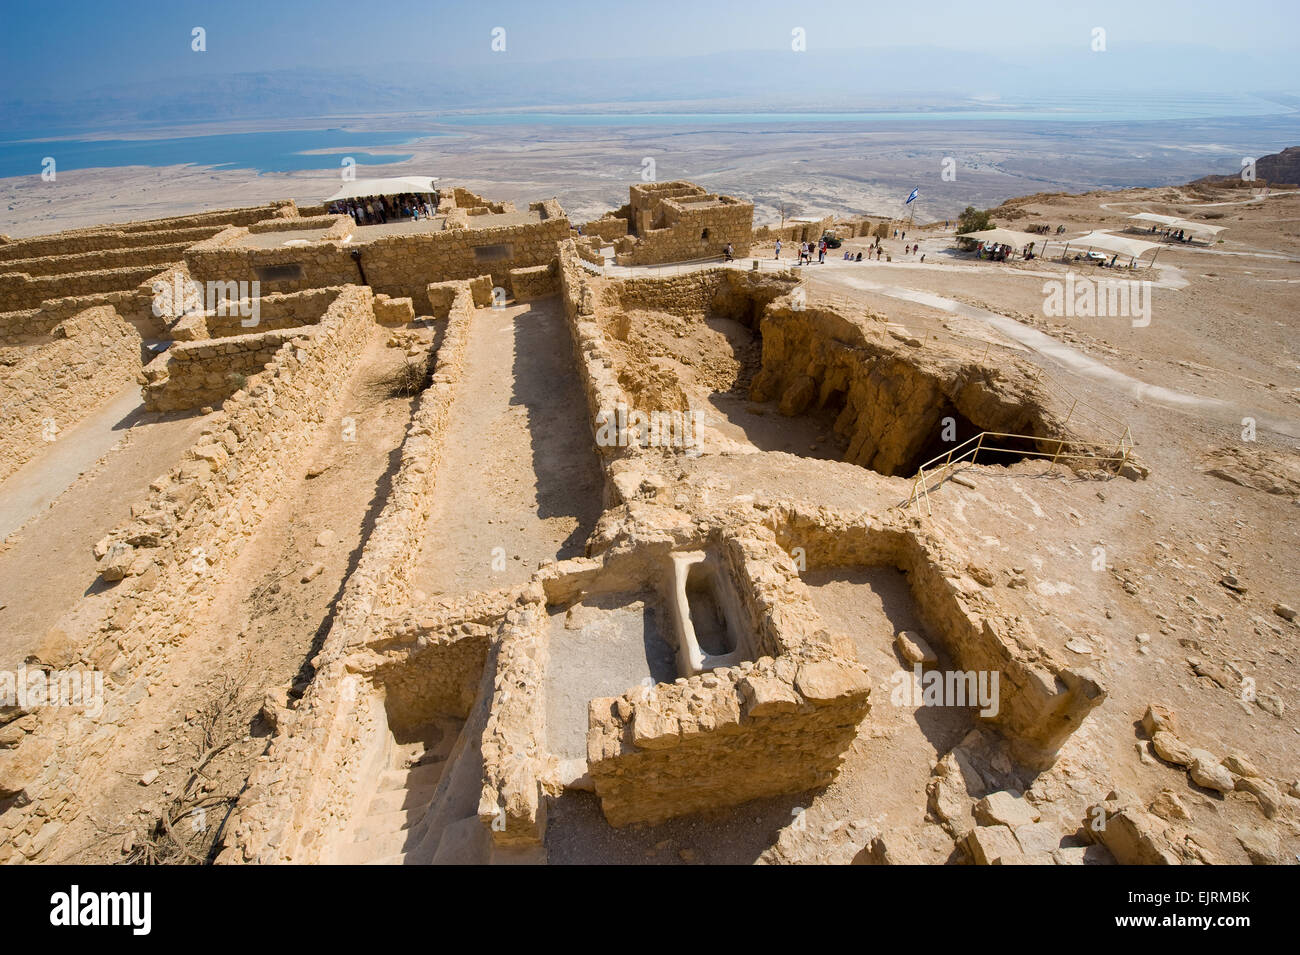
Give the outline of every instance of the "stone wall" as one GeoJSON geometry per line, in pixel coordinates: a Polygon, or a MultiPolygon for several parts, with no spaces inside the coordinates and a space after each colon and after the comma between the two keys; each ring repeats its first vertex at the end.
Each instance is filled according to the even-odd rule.
{"type": "Polygon", "coordinates": [[[889,566],[903,571],[926,631],[940,642],[957,669],[999,673],[999,710],[988,721],[1011,741],[1017,758],[1036,768],[1050,764],[1061,744],[1105,697],[1105,691],[1096,672],[1068,664],[1038,639],[1023,613],[979,564],[947,541],[896,510],[877,517],[835,514],[822,508],[785,505],[769,510],[766,520],[784,549],[802,548],[808,570],[889,566]]]}
{"type": "Polygon", "coordinates": [[[318,323],[340,293],[342,286],[308,290],[296,293],[274,293],[258,296],[258,320],[256,326],[245,326],[243,322],[253,320],[245,317],[244,312],[251,311],[250,303],[245,300],[228,303],[225,316],[209,311],[202,318],[208,337],[215,338],[248,334],[251,330],[264,331],[300,327],[318,323]]]}
{"type": "Polygon", "coordinates": [[[177,467],[154,482],[155,494],[132,511],[139,516],[119,526],[95,546],[102,576],[114,580],[126,574],[144,574],[153,565],[178,583],[209,574],[210,564],[226,564],[252,533],[288,475],[292,474],[325,413],[342,391],[374,327],[369,289],[353,287],[342,290],[311,335],[285,333],[292,339],[280,345],[267,369],[250,377],[247,388],[234,392],[208,421],[203,436],[177,467]],[[203,570],[194,569],[193,548],[201,548],[206,555],[203,570]]]}
{"type": "Polygon", "coordinates": [[[104,305],[113,307],[124,320],[132,321],[138,317],[140,310],[140,293],[137,288],[107,293],[49,299],[36,308],[0,313],[0,345],[16,345],[33,342],[48,337],[56,326],[67,319],[88,308],[104,305]]]}
{"type": "Polygon", "coordinates": [[[140,372],[141,340],[136,330],[107,305],[84,310],[56,325],[49,342],[0,358],[7,365],[0,376],[0,481],[7,477],[44,447],[105,401],[127,388],[140,372]]]}
{"type": "Polygon", "coordinates": [[[160,412],[178,411],[218,404],[247,385],[248,378],[262,371],[284,345],[293,342],[300,347],[315,333],[314,326],[255,332],[220,338],[176,343],[144,367],[142,393],[146,410],[160,412]]]}
{"type": "Polygon", "coordinates": [[[851,645],[825,631],[794,566],[765,528],[720,528],[694,546],[722,553],[724,569],[735,583],[757,658],[653,687],[639,687],[618,697],[590,701],[587,766],[607,820],[616,827],[634,823],[656,823],[681,815],[733,806],[758,798],[805,791],[830,783],[868,710],[870,683],[865,669],[853,658],[851,645]]]}
{"type": "Polygon", "coordinates": [[[87,295],[127,290],[136,287],[158,272],[160,264],[155,264],[54,275],[31,276],[21,272],[0,274],[0,312],[36,308],[48,299],[73,295],[87,295]]]}
{"type": "Polygon", "coordinates": [[[2,264],[18,259],[172,243],[191,243],[210,236],[228,226],[245,226],[272,216],[280,209],[293,207],[292,201],[284,200],[260,206],[221,210],[153,220],[143,220],[115,225],[106,225],[16,240],[0,247],[0,271],[9,271],[2,264]]]}
{"type": "Polygon", "coordinates": [[[418,314],[432,308],[424,295],[431,279],[442,281],[472,278],[488,272],[497,286],[508,287],[510,270],[550,264],[555,256],[555,245],[569,235],[569,224],[558,204],[550,200],[530,206],[539,221],[483,228],[475,227],[387,236],[362,243],[321,242],[290,248],[254,249],[241,245],[241,230],[228,230],[190,249],[186,257],[191,273],[200,281],[251,281],[260,278],[264,292],[286,292],[359,281],[358,262],[374,292],[411,298],[418,314]],[[296,275],[272,279],[262,270],[278,266],[297,267],[296,275]]]}
{"type": "Polygon", "coordinates": [[[436,318],[449,318],[454,308],[463,307],[463,300],[468,293],[469,308],[484,307],[493,304],[493,281],[491,275],[481,275],[469,280],[456,280],[429,284],[426,288],[426,296],[431,308],[430,314],[436,318]]]}
{"type": "Polygon", "coordinates": [[[819,240],[825,231],[832,228],[833,216],[829,214],[816,220],[792,222],[788,220],[785,225],[771,224],[756,228],[753,233],[755,241],[773,242],[780,237],[784,244],[819,240]]]}
{"type": "Polygon", "coordinates": [[[388,646],[393,638],[385,626],[386,619],[411,600],[410,576],[419,554],[427,525],[430,497],[435,491],[441,455],[465,355],[474,308],[469,283],[463,283],[453,301],[431,384],[422,394],[410,424],[389,496],[352,574],[348,578],[320,653],[312,661],[317,674],[296,708],[286,714],[274,742],[276,762],[257,767],[231,821],[222,862],[311,862],[320,860],[325,828],[336,831],[351,816],[357,785],[367,769],[368,747],[375,736],[388,730],[379,700],[363,693],[344,692],[343,679],[383,660],[368,645],[388,646]]]}
{"type": "MultiPolygon", "coordinates": [[[[320,332],[302,347],[285,346],[265,372],[206,421],[203,434],[177,466],[153,482],[151,496],[131,508],[134,517],[95,545],[102,576],[109,580],[131,576],[114,590],[98,631],[71,652],[74,663],[102,671],[116,690],[155,674],[172,646],[186,639],[223,584],[243,547],[258,531],[291,475],[298,475],[321,422],[335,410],[360,355],[376,333],[367,288],[345,289],[320,324],[320,332]]],[[[82,793],[118,782],[114,763],[102,758],[108,745],[108,730],[66,708],[46,707],[33,714],[36,724],[0,765],[0,795],[10,799],[0,836],[5,841],[21,830],[33,832],[54,812],[76,814],[82,793]]],[[[122,693],[113,693],[109,705],[118,706],[122,693]]],[[[44,843],[27,851],[28,856],[44,851],[44,843]]]]}
{"type": "Polygon", "coordinates": [[[735,198],[707,193],[700,187],[688,182],[636,184],[630,187],[631,222],[636,239],[629,251],[619,250],[615,260],[621,265],[643,265],[721,256],[726,246],[731,243],[735,256],[740,257],[748,253],[752,242],[753,204],[735,198]]]}
{"type": "Polygon", "coordinates": [[[609,214],[599,219],[590,221],[582,226],[582,236],[598,238],[606,242],[611,242],[618,238],[628,235],[630,224],[628,218],[619,216],[615,214],[609,214]]]}
{"type": "Polygon", "coordinates": [[[183,256],[184,250],[192,243],[184,242],[162,242],[145,246],[39,257],[0,263],[0,272],[24,273],[32,277],[58,275],[153,265],[160,268],[168,263],[179,261],[183,256]]]}
{"type": "Polygon", "coordinates": [[[278,216],[254,222],[247,227],[250,234],[259,234],[324,229],[329,229],[339,224],[340,220],[354,221],[348,215],[319,215],[317,216],[287,217],[278,216]]]}
{"type": "Polygon", "coordinates": [[[558,266],[552,262],[546,264],[527,268],[511,269],[509,275],[510,289],[516,302],[526,302],[556,294],[558,290],[558,266]]]}

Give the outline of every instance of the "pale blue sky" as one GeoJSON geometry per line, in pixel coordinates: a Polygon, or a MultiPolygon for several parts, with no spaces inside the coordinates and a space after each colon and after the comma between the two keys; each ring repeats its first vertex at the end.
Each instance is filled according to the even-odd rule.
{"type": "Polygon", "coordinates": [[[1109,50],[1119,53],[1158,46],[1191,45],[1222,53],[1231,76],[1216,76],[1215,62],[1152,63],[1152,70],[1177,70],[1199,89],[1214,89],[1221,81],[1238,89],[1256,82],[1277,88],[1281,59],[1300,60],[1300,3],[1263,0],[1242,6],[1219,0],[1106,0],[999,3],[898,0],[819,0],[812,2],[702,3],[698,0],[474,2],[298,0],[119,0],[47,0],[38,4],[5,0],[4,28],[0,31],[0,68],[11,91],[47,93],[199,73],[224,73],[342,64],[363,70],[375,64],[412,61],[463,67],[490,62],[490,29],[499,26],[507,30],[507,55],[518,62],[598,57],[695,56],[738,50],[789,50],[791,28],[804,28],[810,49],[865,49],[900,45],[935,46],[999,57],[1034,59],[1057,51],[1086,50],[1094,27],[1106,28],[1109,50]],[[207,29],[208,54],[199,58],[190,51],[190,32],[195,25],[207,29]]]}

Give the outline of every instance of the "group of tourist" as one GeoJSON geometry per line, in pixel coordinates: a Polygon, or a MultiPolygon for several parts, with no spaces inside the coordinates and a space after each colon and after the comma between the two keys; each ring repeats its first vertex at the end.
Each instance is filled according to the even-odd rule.
{"type": "MultiPolygon", "coordinates": [[[[823,239],[818,242],[800,242],[797,265],[811,264],[813,253],[817,254],[819,264],[824,263],[826,250],[828,246],[826,241],[823,239]]],[[[775,259],[779,260],[781,256],[781,242],[778,238],[775,244],[775,259]]]]}
{"type": "Polygon", "coordinates": [[[987,259],[991,261],[1000,262],[1006,261],[1009,255],[1013,255],[1014,251],[1010,246],[999,243],[981,243],[977,250],[977,257],[982,260],[987,259]]]}
{"type": "MultiPolygon", "coordinates": [[[[855,251],[846,249],[843,254],[843,260],[860,262],[865,260],[892,261],[892,258],[882,246],[879,238],[876,238],[873,244],[862,250],[855,251]]],[[[824,263],[828,244],[824,239],[819,242],[800,242],[797,265],[812,264],[812,256],[816,252],[818,264],[824,263]]],[[[919,253],[919,244],[907,244],[904,249],[904,254],[915,256],[919,253]]],[[[775,243],[775,259],[780,261],[783,242],[778,238],[775,243]]],[[[924,262],[926,256],[921,253],[919,261],[924,262]]]]}
{"type": "Polygon", "coordinates": [[[437,198],[435,194],[401,194],[388,196],[377,196],[335,201],[330,206],[330,213],[351,216],[357,225],[377,225],[404,219],[419,220],[423,218],[432,218],[436,212],[437,198]]]}

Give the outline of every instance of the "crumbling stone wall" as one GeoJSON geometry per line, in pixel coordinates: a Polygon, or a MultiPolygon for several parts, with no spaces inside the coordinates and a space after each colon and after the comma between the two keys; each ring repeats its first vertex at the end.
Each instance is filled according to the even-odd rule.
{"type": "Polygon", "coordinates": [[[233,557],[254,529],[288,474],[292,473],[324,414],[344,386],[374,326],[370,291],[359,286],[343,290],[323,317],[314,335],[300,335],[281,345],[266,370],[251,377],[246,388],[234,392],[206,426],[204,435],[177,467],[154,483],[155,491],[148,501],[134,510],[139,516],[115,529],[95,546],[101,572],[108,580],[145,572],[154,565],[182,580],[207,575],[209,566],[233,557]],[[193,548],[203,549],[202,570],[194,570],[193,548]]]}
{"type": "Polygon", "coordinates": [[[546,264],[527,268],[512,269],[509,274],[510,289],[516,302],[526,302],[552,295],[558,292],[557,267],[554,261],[546,264]]]}
{"type": "Polygon", "coordinates": [[[141,337],[111,306],[99,306],[82,311],[62,321],[52,331],[52,341],[8,356],[15,360],[0,374],[0,481],[7,477],[49,442],[59,440],[59,435],[131,383],[141,371],[141,337]]]}
{"type": "Polygon", "coordinates": [[[825,231],[833,227],[833,216],[828,214],[820,218],[811,220],[803,219],[796,221],[787,220],[786,225],[770,224],[754,229],[754,240],[769,242],[780,238],[784,244],[819,240],[825,231]]]}
{"type": "Polygon", "coordinates": [[[491,275],[481,275],[469,280],[459,280],[431,283],[426,287],[426,295],[431,307],[431,314],[436,318],[449,318],[455,309],[484,307],[493,304],[493,281],[491,275]]]}
{"type": "Polygon", "coordinates": [[[0,313],[0,345],[20,345],[48,337],[58,324],[89,308],[104,305],[113,307],[124,320],[133,321],[140,312],[140,293],[138,289],[130,289],[115,292],[48,299],[36,308],[0,313]]]}
{"type": "Polygon", "coordinates": [[[554,260],[556,243],[569,236],[569,224],[557,202],[550,200],[529,206],[538,220],[510,225],[462,228],[386,236],[362,243],[317,242],[307,246],[255,250],[240,244],[244,231],[230,229],[190,249],[185,258],[197,281],[250,281],[260,278],[265,292],[284,292],[358,282],[362,269],[373,290],[394,297],[410,297],[419,313],[424,313],[427,303],[424,293],[431,277],[440,281],[473,278],[487,272],[497,286],[508,287],[510,270],[550,264],[554,260]],[[264,270],[280,265],[297,269],[294,277],[271,279],[264,270]]]}
{"type": "Polygon", "coordinates": [[[1030,766],[1043,767],[1052,762],[1058,749],[1089,712],[1105,699],[1105,690],[1098,675],[1089,668],[1077,668],[1058,658],[1035,634],[1006,592],[1000,593],[991,574],[949,542],[897,510],[876,517],[840,514],[809,506],[785,504],[770,510],[765,519],[785,549],[802,548],[808,569],[889,566],[904,571],[919,614],[929,634],[939,639],[958,669],[999,673],[999,706],[997,714],[988,718],[1012,743],[1016,757],[1030,766]]]}
{"type": "Polygon", "coordinates": [[[262,331],[300,327],[317,323],[340,293],[342,286],[338,286],[293,293],[273,293],[259,296],[257,322],[255,326],[246,326],[244,322],[253,321],[243,313],[251,311],[250,303],[245,300],[229,302],[224,310],[226,315],[218,315],[211,310],[204,315],[204,323],[208,336],[215,338],[247,334],[253,330],[262,331]]]}
{"type": "Polygon", "coordinates": [[[134,288],[157,272],[160,262],[138,266],[64,274],[31,276],[22,272],[0,274],[0,312],[35,308],[50,298],[121,291],[134,288]]]}
{"type": "Polygon", "coordinates": [[[585,223],[582,227],[582,236],[597,238],[606,242],[611,242],[621,237],[628,235],[630,223],[626,215],[620,215],[616,213],[607,213],[604,217],[585,223]]]}
{"type": "Polygon", "coordinates": [[[710,194],[692,182],[636,184],[630,187],[630,207],[632,228],[636,238],[631,247],[621,242],[615,261],[621,265],[641,265],[720,256],[729,243],[737,257],[748,254],[752,240],[753,204],[732,197],[710,194]]]}
{"type": "Polygon", "coordinates": [[[340,215],[319,215],[287,218],[279,216],[254,222],[247,227],[250,234],[258,234],[323,229],[327,230],[339,224],[340,220],[352,221],[350,216],[340,215]]]}
{"type": "Polygon", "coordinates": [[[701,545],[720,549],[746,612],[758,658],[651,688],[639,687],[618,697],[592,700],[589,711],[588,768],[607,819],[614,827],[636,822],[656,823],[679,815],[737,805],[756,798],[803,791],[830,783],[867,712],[870,684],[865,670],[853,659],[852,644],[825,631],[795,568],[765,528],[721,529],[701,545]]]}
{"type": "Polygon", "coordinates": [[[247,385],[248,378],[262,370],[285,344],[295,342],[300,345],[315,332],[311,326],[249,333],[222,338],[177,343],[143,369],[142,393],[146,410],[168,412],[218,404],[247,385]]]}
{"type": "MultiPolygon", "coordinates": [[[[322,831],[336,829],[349,818],[373,737],[388,730],[379,698],[343,689],[347,675],[389,660],[374,655],[392,642],[393,636],[385,627],[387,617],[411,600],[410,576],[420,552],[439,471],[439,463],[465,355],[474,307],[469,283],[463,283],[453,302],[431,383],[422,394],[408,430],[389,497],[368,538],[355,571],[349,577],[321,651],[312,662],[318,673],[296,709],[288,712],[275,741],[279,765],[258,767],[250,778],[247,791],[231,821],[228,845],[219,862],[317,862],[324,847],[322,831]]],[[[426,622],[425,633],[437,629],[437,622],[426,622]]]]}
{"type": "Polygon", "coordinates": [[[0,263],[0,273],[24,273],[32,277],[69,274],[153,265],[160,267],[171,262],[179,261],[190,243],[182,241],[175,243],[162,243],[143,246],[29,258],[4,263],[0,263]]]}

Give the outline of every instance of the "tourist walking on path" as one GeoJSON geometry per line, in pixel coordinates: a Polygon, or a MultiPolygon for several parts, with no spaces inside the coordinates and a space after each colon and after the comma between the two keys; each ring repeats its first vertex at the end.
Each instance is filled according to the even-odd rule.
{"type": "Polygon", "coordinates": [[[782,244],[780,239],[778,238],[775,243],[775,259],[780,260],[782,244]]]}

